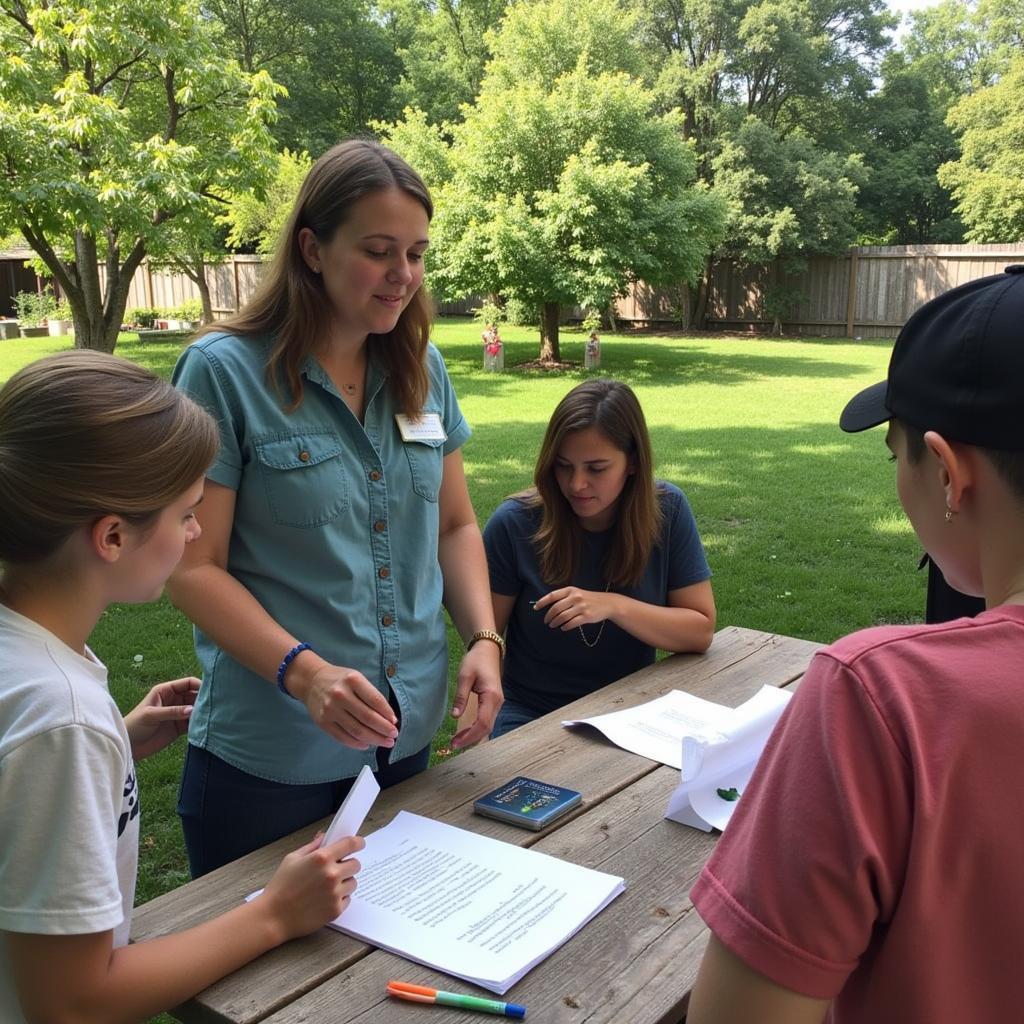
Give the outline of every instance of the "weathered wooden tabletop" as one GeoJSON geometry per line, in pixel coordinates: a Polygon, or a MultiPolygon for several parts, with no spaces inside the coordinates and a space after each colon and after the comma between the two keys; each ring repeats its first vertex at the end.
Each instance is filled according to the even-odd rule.
{"type": "MultiPolygon", "coordinates": [[[[592,730],[566,730],[559,723],[639,704],[677,688],[734,707],[765,685],[790,686],[799,679],[818,645],[808,641],[731,626],[718,632],[707,655],[674,655],[520,729],[446,761],[380,795],[361,833],[374,831],[404,809],[626,878],[626,891],[564,945],[519,981],[503,998],[527,1006],[529,1020],[553,1024],[613,1022],[664,1024],[681,1019],[708,934],[687,896],[716,838],[662,818],[668,799],[678,780],[677,771],[615,747],[592,730]],[[472,814],[473,800],[519,773],[582,791],[584,803],[541,833],[533,832],[472,814]]],[[[326,928],[265,954],[173,1012],[186,1024],[311,1024],[451,1024],[468,1021],[465,1011],[393,1001],[384,992],[389,977],[482,996],[484,991],[326,928]]],[[[140,907],[134,913],[132,939],[137,941],[189,927],[233,907],[267,880],[283,855],[310,838],[311,826],[140,907]]]]}

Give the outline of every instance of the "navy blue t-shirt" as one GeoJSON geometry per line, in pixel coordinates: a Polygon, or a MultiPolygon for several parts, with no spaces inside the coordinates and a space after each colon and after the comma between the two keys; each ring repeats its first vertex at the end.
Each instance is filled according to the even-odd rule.
{"type": "MultiPolygon", "coordinates": [[[[529,603],[556,589],[542,580],[532,537],[539,525],[541,510],[510,498],[497,509],[485,527],[484,536],[492,592],[516,598],[506,630],[507,654],[504,665],[503,685],[506,698],[545,714],[655,661],[656,650],[608,621],[595,644],[602,624],[594,623],[581,627],[592,648],[585,643],[578,628],[564,632],[543,624],[545,610],[536,613],[529,603]]],[[[650,604],[666,606],[668,592],[704,581],[711,576],[697,527],[685,495],[674,484],[657,482],[663,515],[662,535],[637,586],[613,591],[650,604]]],[[[583,531],[580,565],[571,584],[584,590],[604,591],[606,582],[601,571],[613,537],[613,530],[594,533],[583,531]]]]}

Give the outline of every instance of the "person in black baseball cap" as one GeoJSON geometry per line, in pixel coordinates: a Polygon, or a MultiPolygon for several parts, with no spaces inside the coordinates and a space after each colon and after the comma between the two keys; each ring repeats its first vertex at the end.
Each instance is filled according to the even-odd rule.
{"type": "Polygon", "coordinates": [[[727,828],[689,897],[713,933],[688,1006],[687,1024],[769,1021],[816,1024],[826,1018],[864,1024],[940,1024],[945,1021],[1009,1021],[1020,1018],[1019,952],[1024,946],[1020,867],[1024,860],[1024,787],[1018,785],[1024,724],[1024,266],[960,286],[927,303],[909,319],[897,338],[886,381],[862,391],[845,407],[840,425],[852,432],[888,422],[886,442],[897,464],[898,495],[923,546],[957,588],[986,599],[980,615],[939,624],[874,627],[844,638],[817,653],[779,722],[727,828]]]}
{"type": "MultiPolygon", "coordinates": [[[[850,401],[840,419],[841,428],[854,433],[895,417],[912,430],[912,456],[920,458],[923,430],[934,429],[949,439],[965,441],[1000,451],[1024,449],[1016,412],[1024,403],[1024,345],[1021,341],[1024,265],[1014,265],[1001,274],[973,281],[942,295],[920,308],[908,321],[896,342],[888,380],[868,388],[850,401]],[[1007,370],[1001,380],[985,379],[994,362],[1007,370]]],[[[921,563],[928,565],[926,621],[935,622],[978,613],[985,606],[981,596],[966,594],[950,585],[936,564],[927,554],[921,563]]]]}

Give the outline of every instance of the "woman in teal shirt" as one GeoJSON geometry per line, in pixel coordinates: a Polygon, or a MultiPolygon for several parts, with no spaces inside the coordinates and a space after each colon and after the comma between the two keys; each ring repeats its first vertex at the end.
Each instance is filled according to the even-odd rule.
{"type": "Polygon", "coordinates": [[[458,718],[471,691],[481,700],[482,716],[452,739],[457,748],[487,736],[501,702],[499,637],[494,630],[484,553],[459,450],[470,434],[438,351],[429,343],[430,311],[421,282],[432,204],[420,177],[394,153],[371,141],[349,139],[316,162],[301,189],[274,262],[256,296],[237,316],[209,330],[181,356],[173,378],[217,417],[222,443],[198,513],[203,532],[170,582],[170,598],[193,620],[204,680],[192,718],[179,808],[194,876],[332,813],[365,763],[388,785],[424,768],[447,701],[447,650],[442,601],[467,644],[452,712],[458,718]]]}

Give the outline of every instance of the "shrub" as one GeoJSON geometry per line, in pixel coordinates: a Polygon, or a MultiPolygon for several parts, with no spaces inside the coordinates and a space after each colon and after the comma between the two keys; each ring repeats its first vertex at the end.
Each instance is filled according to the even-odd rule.
{"type": "Polygon", "coordinates": [[[520,326],[540,326],[540,308],[532,303],[527,303],[517,298],[509,298],[505,305],[505,318],[508,323],[520,326]]]}
{"type": "Polygon", "coordinates": [[[194,298],[183,301],[172,314],[173,318],[193,322],[198,322],[202,320],[203,312],[202,301],[198,298],[194,298]]]}
{"type": "Polygon", "coordinates": [[[150,307],[135,307],[127,311],[125,315],[125,322],[130,325],[144,328],[151,329],[159,314],[157,309],[150,307]]]}
{"type": "Polygon", "coordinates": [[[54,316],[57,308],[57,301],[51,292],[18,292],[14,297],[16,316],[21,325],[28,327],[40,326],[50,317],[54,316]]]}

